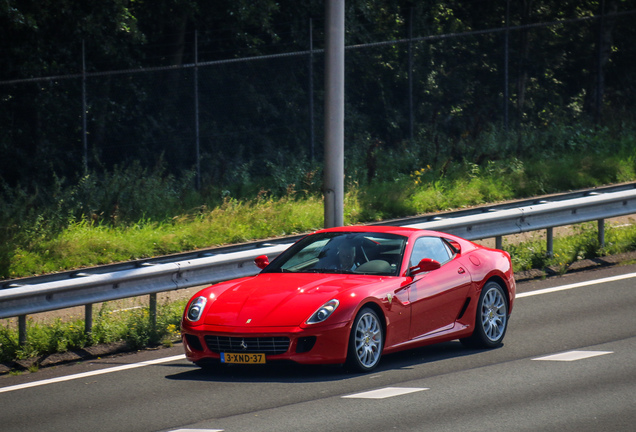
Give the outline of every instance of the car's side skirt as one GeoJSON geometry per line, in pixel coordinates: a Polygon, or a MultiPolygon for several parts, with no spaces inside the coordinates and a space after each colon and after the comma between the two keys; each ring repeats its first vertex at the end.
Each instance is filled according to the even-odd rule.
{"type": "Polygon", "coordinates": [[[448,326],[418,337],[390,346],[385,346],[383,353],[386,354],[403,350],[452,340],[466,337],[472,335],[473,327],[457,322],[448,326]]]}

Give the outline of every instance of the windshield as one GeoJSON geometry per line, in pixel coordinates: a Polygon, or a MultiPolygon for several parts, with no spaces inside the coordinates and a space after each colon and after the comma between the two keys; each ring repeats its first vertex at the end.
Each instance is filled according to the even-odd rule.
{"type": "Polygon", "coordinates": [[[355,232],[330,232],[307,236],[291,247],[277,258],[266,268],[263,272],[304,272],[369,274],[393,276],[397,276],[402,260],[403,253],[406,242],[406,237],[392,234],[355,232]]]}

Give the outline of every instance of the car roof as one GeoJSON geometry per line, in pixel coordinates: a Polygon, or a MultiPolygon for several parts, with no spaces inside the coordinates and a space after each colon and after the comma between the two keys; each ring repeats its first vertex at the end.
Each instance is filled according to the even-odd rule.
{"type": "Polygon", "coordinates": [[[387,233],[396,234],[409,237],[415,232],[422,233],[429,233],[432,235],[439,235],[441,234],[433,231],[427,231],[415,228],[395,226],[378,225],[374,226],[361,226],[357,225],[355,226],[351,226],[328,228],[317,231],[317,233],[332,232],[352,232],[387,233]]]}

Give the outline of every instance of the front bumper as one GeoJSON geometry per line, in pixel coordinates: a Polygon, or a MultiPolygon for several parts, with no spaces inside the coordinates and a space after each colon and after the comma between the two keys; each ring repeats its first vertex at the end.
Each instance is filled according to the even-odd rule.
{"type": "Polygon", "coordinates": [[[345,363],[351,324],[347,322],[326,326],[313,326],[309,328],[233,328],[203,325],[199,326],[182,326],[181,333],[186,357],[190,362],[201,363],[209,361],[220,361],[221,353],[264,353],[266,357],[266,362],[287,360],[302,364],[334,364],[345,363]]]}

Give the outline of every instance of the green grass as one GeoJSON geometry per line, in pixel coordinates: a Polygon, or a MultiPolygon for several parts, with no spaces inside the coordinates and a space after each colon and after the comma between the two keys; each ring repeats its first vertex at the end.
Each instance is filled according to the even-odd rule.
{"type": "Polygon", "coordinates": [[[38,357],[80,349],[93,345],[124,341],[129,349],[133,350],[156,345],[170,345],[179,339],[179,327],[186,300],[167,303],[158,306],[156,327],[151,326],[148,307],[131,308],[126,310],[114,311],[111,303],[104,303],[94,318],[92,331],[90,335],[85,334],[84,319],[70,317],[66,319],[58,318],[48,322],[36,322],[30,317],[27,321],[27,344],[20,346],[16,320],[6,320],[0,327],[0,362],[7,362],[38,357]]]}
{"type": "MultiPolygon", "coordinates": [[[[23,232],[14,237],[14,244],[6,243],[4,247],[12,247],[5,272],[8,278],[16,278],[207,248],[222,245],[308,232],[323,227],[323,198],[316,195],[298,195],[292,190],[280,198],[264,192],[254,198],[240,200],[227,197],[213,209],[205,206],[177,216],[155,220],[148,218],[129,223],[71,217],[59,230],[40,220],[33,226],[24,225],[23,232]]],[[[590,157],[573,154],[542,162],[532,161],[525,163],[515,158],[505,161],[489,161],[484,166],[463,162],[455,165],[452,171],[441,172],[428,166],[397,177],[391,182],[376,181],[364,186],[354,182],[348,183],[345,201],[345,224],[349,225],[461,208],[565,190],[636,179],[633,161],[613,155],[590,157]]]]}
{"type": "Polygon", "coordinates": [[[316,198],[310,197],[299,201],[284,198],[276,200],[270,199],[257,199],[250,201],[227,200],[217,208],[194,215],[179,216],[164,222],[143,221],[125,226],[94,225],[85,220],[73,221],[57,235],[15,249],[9,269],[9,276],[13,278],[29,275],[45,273],[162,255],[232,243],[237,243],[309,231],[322,225],[322,203],[316,198]]]}
{"type": "Polygon", "coordinates": [[[607,223],[605,229],[605,242],[604,247],[600,247],[598,239],[597,223],[586,223],[573,226],[571,234],[554,238],[552,255],[548,255],[546,240],[537,235],[535,239],[515,244],[505,240],[503,248],[511,254],[514,272],[535,269],[544,269],[550,267],[560,273],[565,273],[573,263],[585,259],[590,259],[628,252],[636,250],[636,226],[632,225],[617,227],[607,223]]]}

